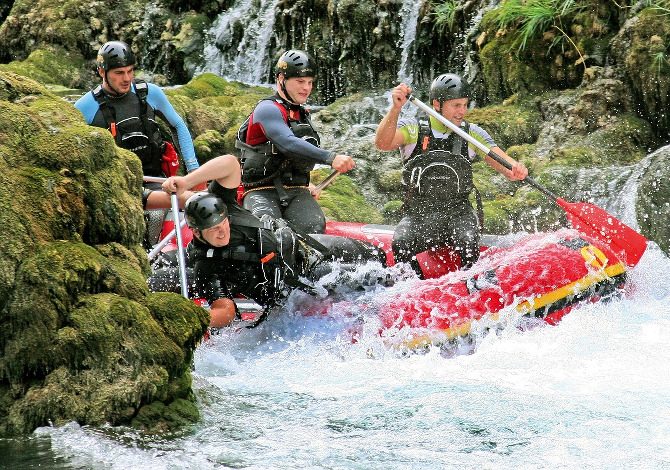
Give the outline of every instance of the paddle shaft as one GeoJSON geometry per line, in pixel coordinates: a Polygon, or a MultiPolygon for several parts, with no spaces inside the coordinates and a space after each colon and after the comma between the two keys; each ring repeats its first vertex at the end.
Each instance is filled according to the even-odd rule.
{"type": "Polygon", "coordinates": [[[143,182],[161,183],[165,182],[167,178],[162,177],[144,176],[143,177],[143,182]]]}
{"type": "Polygon", "coordinates": [[[182,233],[180,227],[180,219],[179,214],[178,199],[176,193],[171,193],[171,208],[173,217],[176,227],[180,229],[174,231],[176,232],[177,243],[178,261],[179,266],[180,282],[182,294],[186,298],[188,298],[188,291],[186,269],[186,264],[183,244],[182,241],[182,233]]]}
{"type": "MultiPolygon", "coordinates": [[[[148,259],[151,260],[156,257],[165,246],[175,237],[177,229],[173,228],[167,235],[156,244],[148,254],[148,259]]],[[[186,224],[186,220],[182,219],[179,223],[179,229],[183,228],[186,224]]]]}
{"type": "Polygon", "coordinates": [[[317,185],[315,187],[316,190],[320,191],[322,190],[332,183],[332,182],[339,174],[338,170],[334,170],[333,172],[317,185]]]}
{"type": "MultiPolygon", "coordinates": [[[[434,109],[416,98],[412,94],[407,98],[410,102],[448,127],[458,135],[485,153],[489,157],[510,171],[513,166],[506,160],[482,143],[443,116],[434,109]]],[[[523,181],[541,192],[556,202],[558,198],[555,194],[528,175],[523,181]]]]}

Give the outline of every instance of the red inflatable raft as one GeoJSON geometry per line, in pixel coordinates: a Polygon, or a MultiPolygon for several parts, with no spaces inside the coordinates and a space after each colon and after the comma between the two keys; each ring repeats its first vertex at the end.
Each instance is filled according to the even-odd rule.
{"type": "Polygon", "coordinates": [[[484,320],[495,322],[502,310],[509,307],[524,315],[532,315],[554,325],[577,304],[587,300],[594,301],[624,286],[627,267],[605,246],[573,230],[566,229],[555,233],[529,235],[507,248],[492,247],[482,253],[480,260],[468,271],[451,273],[438,278],[413,282],[406,286],[400,285],[376,298],[374,307],[381,319],[382,333],[390,342],[414,348],[430,344],[438,344],[469,334],[474,321],[484,320]]]}

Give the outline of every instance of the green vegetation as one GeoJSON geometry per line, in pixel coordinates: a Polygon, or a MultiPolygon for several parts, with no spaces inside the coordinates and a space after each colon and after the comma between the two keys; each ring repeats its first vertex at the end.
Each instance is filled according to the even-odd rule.
{"type": "MultiPolygon", "coordinates": [[[[340,175],[323,191],[319,201],[320,206],[322,207],[327,218],[340,221],[347,221],[371,223],[382,223],[383,219],[382,215],[372,206],[368,203],[349,177],[345,175],[340,175]]],[[[318,182],[324,179],[331,171],[322,169],[313,172],[312,177],[312,181],[318,182]]]]}
{"type": "Polygon", "coordinates": [[[515,37],[513,44],[520,53],[528,47],[530,42],[538,38],[550,29],[554,28],[561,33],[552,40],[549,47],[549,51],[566,40],[579,52],[579,50],[571,38],[566,32],[575,15],[593,6],[590,2],[586,2],[575,0],[507,0],[498,8],[494,10],[488,18],[498,29],[513,29],[515,37]]]}
{"type": "Polygon", "coordinates": [[[440,3],[431,2],[432,10],[431,15],[433,21],[433,29],[444,34],[455,31],[456,21],[460,2],[456,0],[445,0],[440,3]]]}

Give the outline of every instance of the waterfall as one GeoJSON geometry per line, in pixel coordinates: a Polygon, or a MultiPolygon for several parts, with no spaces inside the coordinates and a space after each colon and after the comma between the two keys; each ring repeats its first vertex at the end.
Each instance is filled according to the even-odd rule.
{"type": "Polygon", "coordinates": [[[279,0],[238,0],[233,7],[219,14],[212,27],[207,33],[208,43],[205,47],[203,52],[205,64],[199,72],[212,72],[230,80],[234,80],[250,84],[260,84],[266,75],[268,65],[266,59],[266,50],[273,30],[275,18],[275,11],[279,0]]]}
{"type": "Polygon", "coordinates": [[[412,83],[412,75],[409,69],[409,55],[411,46],[416,38],[416,34],[419,12],[423,2],[422,0],[404,0],[400,12],[400,16],[402,17],[401,32],[402,43],[401,61],[400,68],[398,72],[398,81],[410,84],[412,83]]]}

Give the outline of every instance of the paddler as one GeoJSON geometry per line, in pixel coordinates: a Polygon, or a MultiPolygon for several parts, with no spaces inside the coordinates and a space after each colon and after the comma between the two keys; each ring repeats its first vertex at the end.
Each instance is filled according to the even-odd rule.
{"type": "Polygon", "coordinates": [[[473,183],[472,164],[481,157],[492,167],[510,180],[522,180],[529,174],[526,166],[507,155],[484,129],[465,120],[470,96],[469,86],[460,76],[447,72],[434,79],[430,88],[430,98],[433,108],[444,117],[492,149],[511,164],[512,170],[506,169],[432,117],[428,119],[399,119],[400,112],[412,92],[411,86],[401,83],[391,91],[392,105],[381,121],[376,132],[375,144],[381,150],[387,151],[399,149],[403,163],[402,182],[405,189],[404,206],[404,216],[395,229],[392,247],[396,262],[409,262],[421,277],[422,271],[415,255],[427,250],[448,246],[455,250],[461,258],[461,268],[466,269],[478,259],[480,250],[480,222],[483,215],[479,196],[473,183]],[[477,197],[479,210],[475,210],[469,198],[474,189],[477,197]]]}
{"type": "Polygon", "coordinates": [[[236,145],[240,150],[243,173],[242,180],[244,187],[243,206],[259,218],[266,215],[276,219],[282,218],[301,233],[324,233],[326,221],[323,211],[317,202],[318,192],[310,182],[310,171],[318,164],[328,165],[342,174],[356,167],[352,157],[335,151],[321,148],[319,135],[312,125],[309,111],[304,107],[313,89],[316,67],[314,59],[306,52],[299,50],[288,50],[281,55],[275,66],[276,92],[274,96],[261,100],[239,130],[236,145]]]}
{"type": "MultiPolygon", "coordinates": [[[[218,328],[228,325],[237,317],[235,298],[241,295],[254,300],[267,311],[277,304],[296,288],[311,292],[312,287],[298,278],[317,276],[325,260],[356,260],[377,259],[377,253],[355,241],[322,235],[317,239],[304,241],[285,224],[267,217],[261,220],[236,203],[236,194],[241,178],[239,161],[233,155],[224,155],[209,161],[188,175],[168,178],[163,184],[164,191],[180,195],[194,186],[211,180],[207,191],[194,193],[185,204],[185,218],[195,237],[186,250],[191,273],[189,280],[193,286],[191,297],[205,299],[210,307],[211,327],[218,328]],[[340,241],[340,250],[328,243],[340,241]]],[[[152,290],[175,290],[168,279],[159,272],[148,281],[152,290]]]]}

